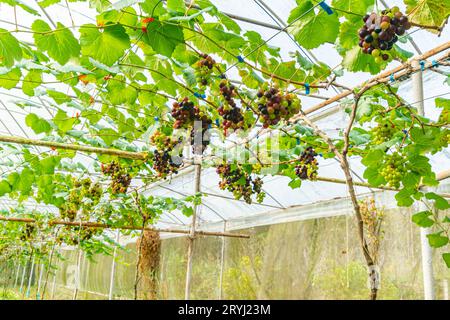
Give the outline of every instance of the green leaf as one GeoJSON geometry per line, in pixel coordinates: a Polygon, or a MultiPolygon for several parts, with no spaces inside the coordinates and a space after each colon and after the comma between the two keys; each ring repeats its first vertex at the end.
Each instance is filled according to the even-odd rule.
{"type": "Polygon", "coordinates": [[[192,207],[183,207],[182,211],[183,215],[186,215],[184,216],[188,217],[192,216],[194,212],[192,207]]]}
{"type": "Polygon", "coordinates": [[[11,89],[15,87],[18,83],[20,81],[21,73],[20,69],[19,68],[15,68],[3,74],[0,70],[0,87],[6,88],[7,89],[11,89]]]}
{"type": "Polygon", "coordinates": [[[112,65],[120,59],[124,54],[126,49],[130,47],[130,39],[123,26],[119,24],[107,25],[101,30],[96,26],[92,24],[82,25],[80,29],[80,41],[82,54],[92,58],[108,66],[112,65]]]}
{"type": "Polygon", "coordinates": [[[58,21],[56,29],[52,31],[49,25],[42,20],[35,20],[32,25],[32,30],[37,33],[33,35],[37,48],[43,51],[47,51],[49,56],[62,65],[66,64],[71,58],[78,57],[80,53],[80,46],[77,40],[73,35],[71,31],[58,21]]]}
{"type": "Polygon", "coordinates": [[[11,186],[6,180],[2,180],[1,182],[0,180],[0,196],[2,196],[12,191],[11,186]]]}
{"type": "Polygon", "coordinates": [[[112,7],[117,10],[119,10],[123,9],[127,7],[129,7],[137,3],[141,3],[145,1],[143,0],[121,0],[112,4],[112,7]]]}
{"type": "Polygon", "coordinates": [[[69,117],[63,110],[59,109],[53,120],[53,121],[59,129],[60,130],[64,133],[70,130],[72,130],[73,126],[78,122],[78,119],[74,117],[69,117]]]}
{"type": "Polygon", "coordinates": [[[174,11],[181,12],[185,13],[185,8],[186,8],[184,0],[167,0],[167,9],[174,11]]]}
{"type": "Polygon", "coordinates": [[[67,95],[64,93],[57,91],[49,89],[48,88],[47,93],[58,105],[72,101],[71,100],[71,98],[67,95]]]}
{"type": "Polygon", "coordinates": [[[38,70],[30,70],[23,80],[22,89],[25,94],[29,96],[34,96],[34,89],[38,87],[42,82],[42,71],[38,70]]]}
{"type": "Polygon", "coordinates": [[[417,213],[412,216],[412,221],[419,226],[424,228],[431,227],[434,223],[434,221],[428,217],[432,215],[433,214],[429,211],[423,211],[418,213],[417,213]]]}
{"type": "Polygon", "coordinates": [[[291,19],[296,20],[288,29],[301,46],[307,49],[313,49],[325,43],[334,43],[338,35],[340,23],[337,14],[328,15],[324,10],[320,10],[316,16],[315,12],[311,8],[305,9],[309,6],[302,6],[302,10],[297,11],[296,17],[290,17],[291,19]]]}
{"type": "Polygon", "coordinates": [[[0,66],[4,66],[8,68],[13,66],[15,61],[20,61],[22,58],[22,50],[19,43],[17,39],[13,36],[6,30],[0,28],[0,66]]]}
{"type": "Polygon", "coordinates": [[[395,197],[397,201],[398,206],[408,207],[412,205],[414,202],[413,198],[411,197],[415,192],[414,190],[410,190],[406,188],[404,188],[395,195],[395,197]]]}
{"type": "Polygon", "coordinates": [[[434,200],[434,204],[437,210],[445,210],[450,208],[450,205],[448,201],[444,198],[435,193],[431,192],[429,192],[425,194],[426,199],[433,200],[434,200]]]}
{"type": "MultiPolygon", "coordinates": [[[[410,21],[422,25],[441,26],[444,21],[446,20],[449,15],[450,11],[450,1],[440,0],[405,0],[406,7],[406,12],[408,15],[410,21]]],[[[434,30],[426,29],[431,32],[438,33],[438,30],[434,30]]]]}
{"type": "Polygon", "coordinates": [[[184,38],[182,29],[178,26],[171,24],[164,24],[158,21],[154,21],[148,24],[147,28],[147,32],[143,33],[142,39],[144,42],[151,46],[154,51],[165,56],[170,57],[174,51],[176,46],[184,42],[184,38]]]}
{"type": "Polygon", "coordinates": [[[446,253],[442,254],[442,256],[447,267],[450,268],[450,253],[446,253]]]}
{"type": "Polygon", "coordinates": [[[348,71],[355,72],[361,71],[365,72],[369,72],[373,74],[380,72],[381,68],[385,68],[386,63],[377,64],[372,56],[367,54],[364,54],[359,46],[356,46],[349,50],[341,50],[341,53],[343,56],[342,66],[348,70],[348,71]]]}
{"type": "Polygon", "coordinates": [[[442,233],[442,231],[437,233],[427,235],[428,240],[431,247],[436,248],[442,247],[448,244],[449,240],[447,237],[441,235],[442,233]]]}
{"type": "Polygon", "coordinates": [[[49,132],[51,130],[51,126],[46,120],[42,119],[34,113],[31,113],[26,116],[25,121],[26,125],[32,128],[35,133],[37,134],[45,132],[49,132]]]}
{"type": "Polygon", "coordinates": [[[361,163],[367,167],[378,167],[381,163],[383,160],[385,153],[381,150],[377,149],[369,152],[364,156],[361,163]]]}
{"type": "Polygon", "coordinates": [[[362,17],[367,13],[370,6],[373,6],[374,2],[373,0],[333,0],[332,7],[338,9],[343,10],[343,11],[336,10],[339,14],[344,16],[349,19],[356,20],[359,22],[362,21],[361,15],[362,17]],[[350,12],[349,13],[343,12],[344,11],[350,12]]]}

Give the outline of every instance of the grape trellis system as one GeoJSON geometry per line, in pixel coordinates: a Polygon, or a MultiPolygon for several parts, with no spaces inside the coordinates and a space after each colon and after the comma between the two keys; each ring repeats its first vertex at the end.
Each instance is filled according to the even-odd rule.
{"type": "MultiPolygon", "coordinates": [[[[9,132],[0,136],[2,158],[0,192],[2,198],[9,197],[15,204],[0,214],[0,258],[25,264],[36,259],[46,267],[46,280],[54,263],[56,246],[72,246],[90,256],[100,253],[117,255],[117,244],[106,230],[113,229],[126,236],[139,236],[135,291],[137,297],[142,248],[146,232],[184,234],[188,239],[185,299],[190,299],[194,240],[199,236],[250,238],[247,234],[203,229],[200,219],[205,197],[214,197],[272,208],[276,206],[265,203],[265,198],[272,197],[264,187],[264,176],[283,176],[289,179],[288,185],[302,196],[302,181],[346,185],[356,220],[360,245],[369,273],[371,299],[376,299],[379,287],[378,263],[365,213],[370,206],[362,205],[355,187],[393,191],[398,205],[406,208],[421,202],[424,209],[411,217],[431,247],[448,249],[450,227],[448,194],[435,191],[441,182],[450,177],[450,169],[434,172],[429,159],[434,155],[447,152],[449,140],[450,100],[435,96],[436,116],[428,118],[424,109],[423,73],[435,73],[446,77],[443,88],[449,85],[450,41],[443,40],[434,48],[421,53],[412,35],[420,30],[441,39],[449,35],[445,28],[450,11],[450,2],[435,0],[406,0],[398,6],[389,7],[384,1],[362,0],[298,1],[285,23],[263,0],[253,1],[278,24],[273,25],[223,12],[210,1],[154,0],[91,1],[81,0],[41,0],[29,5],[23,1],[0,0],[0,10],[8,9],[11,15],[0,12],[0,40],[0,93],[11,96],[20,112],[3,103],[5,113],[25,115],[15,120],[25,137],[9,132]],[[194,169],[194,188],[191,194],[179,192],[177,197],[152,196],[148,190],[194,169]],[[326,108],[328,116],[341,111],[345,109],[346,121],[337,136],[322,128],[317,115],[326,108]],[[202,169],[216,167],[218,187],[232,195],[202,191],[202,169]],[[339,64],[333,67],[317,60],[311,51],[324,45],[339,57],[339,64]],[[345,179],[319,175],[322,160],[335,159],[345,179]],[[281,49],[270,45],[278,35],[287,36],[299,50],[286,58],[281,49]],[[157,227],[167,214],[181,214],[191,220],[186,227],[157,227]],[[357,72],[374,75],[352,88],[339,82],[357,72]],[[400,85],[410,78],[413,84],[413,102],[408,102],[401,94],[400,85]],[[276,33],[264,38],[256,31],[243,29],[239,22],[268,29],[276,33]],[[52,10],[65,11],[70,19],[68,23],[52,16],[52,10]],[[364,166],[363,180],[352,170],[352,160],[364,166]],[[417,51],[415,55],[402,47],[408,44],[417,51]],[[28,15],[30,20],[22,21],[21,15],[28,15]]],[[[425,282],[425,297],[433,298],[432,288],[425,282]]],[[[450,268],[450,253],[442,253],[443,262],[450,268]]],[[[431,275],[424,258],[424,278],[431,275]]],[[[45,296],[47,281],[41,290],[41,297],[45,296]]]]}

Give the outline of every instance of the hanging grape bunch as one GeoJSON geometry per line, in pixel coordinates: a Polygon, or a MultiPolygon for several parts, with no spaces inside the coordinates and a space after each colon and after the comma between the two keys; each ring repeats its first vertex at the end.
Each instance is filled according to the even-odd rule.
{"type": "Polygon", "coordinates": [[[126,193],[132,179],[130,174],[128,173],[126,169],[121,166],[118,162],[114,161],[106,165],[102,164],[101,169],[104,174],[111,177],[112,181],[110,186],[113,194],[126,193]]]}
{"type": "Polygon", "coordinates": [[[395,188],[399,188],[402,177],[406,174],[408,170],[408,166],[406,156],[398,152],[395,152],[390,155],[388,154],[383,167],[380,171],[380,173],[386,181],[388,185],[395,188]]]}
{"type": "Polygon", "coordinates": [[[304,150],[300,156],[298,166],[297,164],[295,168],[295,172],[298,177],[303,180],[316,180],[318,173],[318,162],[316,156],[318,155],[312,147],[307,147],[305,151],[304,150]]]}
{"type": "Polygon", "coordinates": [[[264,88],[260,89],[257,94],[258,99],[257,103],[258,105],[258,109],[262,116],[263,120],[263,127],[266,128],[271,125],[275,125],[279,123],[282,119],[287,120],[291,117],[299,112],[301,107],[301,102],[295,94],[288,93],[283,95],[278,88],[274,87],[268,87],[267,83],[264,88]]]}
{"type": "Polygon", "coordinates": [[[390,140],[396,132],[396,128],[395,124],[388,122],[379,122],[377,126],[372,129],[373,140],[374,144],[380,144],[390,140]]]}
{"type": "Polygon", "coordinates": [[[239,166],[235,164],[220,164],[216,169],[217,174],[220,176],[221,180],[219,183],[219,188],[223,190],[227,190],[233,193],[233,196],[237,199],[245,198],[244,199],[246,203],[251,204],[252,202],[252,194],[257,194],[257,202],[260,203],[264,200],[265,194],[262,190],[262,186],[263,184],[262,180],[258,177],[253,180],[251,176],[247,173],[239,166]]]}
{"type": "Polygon", "coordinates": [[[25,229],[23,230],[21,235],[20,238],[22,241],[26,241],[31,239],[33,234],[35,230],[35,229],[34,225],[26,223],[28,224],[25,225],[25,229]]]}
{"type": "Polygon", "coordinates": [[[159,177],[165,178],[169,175],[178,173],[178,169],[182,166],[182,156],[181,149],[178,156],[179,160],[174,161],[173,156],[173,150],[180,140],[177,141],[166,135],[158,130],[153,134],[151,138],[151,142],[156,148],[153,155],[153,169],[155,169],[159,177]]]}
{"type": "Polygon", "coordinates": [[[229,84],[227,80],[222,80],[219,85],[221,95],[224,99],[224,103],[218,108],[219,115],[224,119],[222,125],[224,133],[226,136],[229,129],[236,130],[241,129],[245,129],[246,125],[244,121],[244,117],[240,108],[235,104],[234,97],[237,95],[235,85],[229,84]]]}
{"type": "Polygon", "coordinates": [[[202,59],[195,63],[195,74],[196,82],[199,84],[200,88],[204,89],[208,84],[209,83],[209,79],[213,71],[214,66],[216,63],[212,57],[206,54],[201,54],[202,59]]]}
{"type": "Polygon", "coordinates": [[[81,227],[81,231],[79,226],[75,227],[68,226],[64,226],[61,230],[56,239],[56,243],[60,245],[60,244],[64,243],[68,245],[75,246],[81,242],[90,240],[93,236],[101,234],[101,229],[86,227],[81,227]]]}
{"type": "Polygon", "coordinates": [[[209,143],[209,138],[210,138],[208,130],[213,121],[197,106],[186,97],[179,102],[174,102],[171,114],[175,118],[175,122],[173,126],[176,129],[181,128],[190,129],[190,142],[193,147],[194,145],[194,153],[199,154],[203,153],[209,143]],[[198,149],[195,145],[196,141],[201,141],[201,144],[198,144],[198,149]]]}
{"type": "Polygon", "coordinates": [[[411,24],[408,20],[408,17],[401,12],[398,7],[393,7],[393,8],[381,11],[381,16],[376,13],[368,14],[363,17],[364,25],[359,31],[359,45],[362,49],[363,53],[372,55],[377,63],[381,63],[383,61],[388,61],[390,58],[388,51],[392,49],[394,45],[398,40],[398,36],[404,35],[406,31],[411,28],[411,24]]]}

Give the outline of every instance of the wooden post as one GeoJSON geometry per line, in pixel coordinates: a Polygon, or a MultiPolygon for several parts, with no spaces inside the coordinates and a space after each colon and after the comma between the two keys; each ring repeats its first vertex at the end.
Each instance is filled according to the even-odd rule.
{"type": "MultiPolygon", "coordinates": [[[[109,300],[113,300],[114,299],[113,295],[114,287],[114,282],[116,267],[117,249],[117,245],[114,249],[113,253],[111,270],[110,277],[110,285],[108,297],[109,300]]],[[[120,230],[117,230],[116,237],[116,242],[118,245],[120,238],[120,230]]]]}

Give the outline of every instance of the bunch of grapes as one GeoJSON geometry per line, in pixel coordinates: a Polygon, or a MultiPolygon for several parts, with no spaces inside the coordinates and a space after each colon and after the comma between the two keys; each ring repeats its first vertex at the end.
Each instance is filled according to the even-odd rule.
{"type": "Polygon", "coordinates": [[[26,241],[31,239],[33,234],[35,230],[35,229],[34,225],[26,223],[28,224],[25,225],[25,229],[23,230],[21,235],[20,238],[22,241],[26,241]]]}
{"type": "Polygon", "coordinates": [[[81,227],[77,227],[65,226],[58,235],[56,239],[56,244],[61,244],[63,243],[74,246],[78,245],[80,241],[85,241],[90,240],[93,236],[101,234],[101,229],[86,227],[81,227]]]}
{"type": "Polygon", "coordinates": [[[298,177],[303,180],[309,179],[310,180],[316,180],[318,173],[318,162],[316,156],[318,155],[312,147],[307,147],[305,151],[302,152],[299,159],[299,164],[295,168],[295,172],[298,177]]]}
{"type": "Polygon", "coordinates": [[[123,168],[117,161],[113,161],[106,165],[102,164],[101,169],[104,174],[112,178],[111,186],[112,193],[115,194],[126,193],[128,188],[131,183],[132,178],[125,168],[123,168]]]}
{"type": "Polygon", "coordinates": [[[381,11],[381,15],[377,15],[376,13],[368,14],[363,17],[364,25],[359,31],[359,45],[362,49],[363,53],[372,55],[377,63],[389,60],[390,57],[387,51],[391,50],[393,46],[398,40],[398,36],[404,35],[406,31],[411,28],[411,24],[408,20],[408,17],[401,12],[398,7],[393,7],[393,8],[381,11]]]}
{"type": "Polygon", "coordinates": [[[375,127],[372,129],[373,141],[376,144],[380,144],[390,140],[396,132],[396,125],[388,122],[384,122],[386,123],[380,123],[375,127]]]}
{"type": "Polygon", "coordinates": [[[399,188],[402,177],[406,174],[408,170],[408,166],[406,162],[406,157],[398,152],[395,152],[390,155],[387,155],[384,165],[380,172],[380,173],[386,181],[388,185],[395,188],[399,188]]]}
{"type": "Polygon", "coordinates": [[[87,178],[80,180],[76,178],[72,178],[72,183],[73,187],[66,202],[59,207],[61,219],[68,219],[73,222],[81,208],[84,214],[91,212],[92,207],[98,204],[103,194],[103,189],[99,183],[92,183],[91,179],[87,178]]]}
{"type": "Polygon", "coordinates": [[[199,87],[203,88],[208,85],[209,81],[209,78],[213,71],[213,68],[216,63],[212,57],[206,54],[201,54],[202,59],[197,62],[195,66],[196,67],[195,72],[196,82],[201,86],[199,87]]]}
{"type": "Polygon", "coordinates": [[[240,108],[236,104],[233,98],[237,95],[235,85],[229,85],[226,80],[222,80],[219,85],[221,95],[224,99],[223,105],[218,108],[219,115],[222,116],[224,120],[222,125],[226,136],[228,129],[236,130],[239,129],[245,129],[246,126],[244,121],[244,117],[240,108]]]}
{"type": "Polygon", "coordinates": [[[281,93],[278,88],[274,87],[269,88],[266,83],[266,89],[260,89],[257,94],[258,100],[258,109],[262,116],[263,120],[263,127],[266,128],[272,125],[277,125],[281,119],[287,120],[291,117],[299,112],[301,107],[301,103],[297,96],[294,94],[289,93],[285,94],[281,93]]]}
{"type": "Polygon", "coordinates": [[[262,180],[258,177],[253,180],[251,176],[247,173],[238,165],[222,164],[217,167],[216,171],[219,175],[221,179],[219,185],[220,189],[230,191],[236,199],[240,199],[243,197],[246,203],[251,204],[252,202],[251,194],[257,194],[257,202],[260,203],[264,200],[265,194],[262,190],[262,186],[263,184],[262,180]]]}
{"type": "Polygon", "coordinates": [[[211,124],[212,122],[204,112],[200,110],[198,106],[197,106],[186,97],[178,102],[174,102],[171,114],[174,118],[175,122],[173,126],[175,129],[182,128],[190,128],[194,125],[195,121],[201,121],[205,123],[211,124]]]}
{"type": "Polygon", "coordinates": [[[153,156],[153,167],[157,172],[159,177],[163,177],[164,178],[173,173],[176,174],[181,166],[183,162],[181,160],[182,156],[181,149],[178,157],[174,162],[173,152],[174,148],[181,140],[175,140],[170,137],[159,131],[156,131],[151,138],[151,143],[156,146],[153,156]]]}

